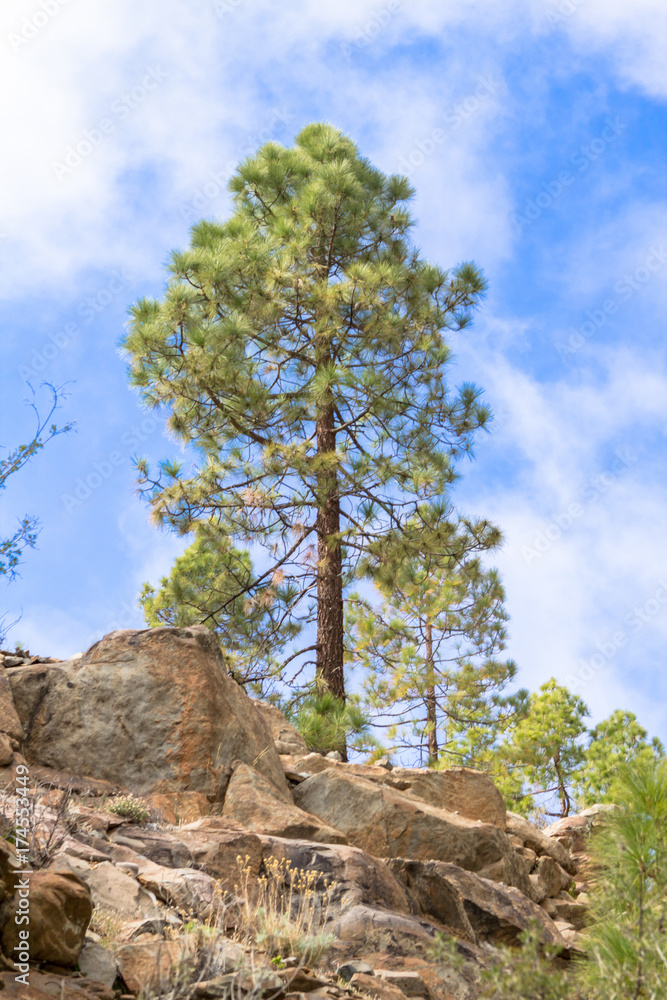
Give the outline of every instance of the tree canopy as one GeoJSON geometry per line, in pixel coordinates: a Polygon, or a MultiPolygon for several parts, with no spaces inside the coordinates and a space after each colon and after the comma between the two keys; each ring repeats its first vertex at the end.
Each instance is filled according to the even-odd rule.
{"type": "Polygon", "coordinates": [[[254,545],[257,569],[211,611],[221,614],[241,596],[269,604],[281,587],[288,620],[318,627],[301,654],[314,653],[319,688],[345,699],[343,597],[347,586],[378,554],[427,544],[433,558],[451,558],[448,490],[456,477],[456,459],[471,450],[474,433],[490,419],[477,388],[467,384],[453,390],[448,384],[449,332],[465,328],[486,287],[481,272],[471,263],[446,271],[424,260],[410,240],[411,219],[407,205],[414,193],[405,177],[385,175],[360,155],[353,142],[330,125],[314,124],[302,130],[291,149],[270,142],[242,163],[230,183],[235,209],[227,222],[201,222],[193,228],[190,248],[172,255],[164,298],[137,302],[124,344],[133,381],[147,404],[167,408],[170,427],[198,456],[194,469],[164,461],[157,476],[143,463],[140,468],[156,521],[187,533],[202,525],[214,525],[238,545],[254,545]]]}

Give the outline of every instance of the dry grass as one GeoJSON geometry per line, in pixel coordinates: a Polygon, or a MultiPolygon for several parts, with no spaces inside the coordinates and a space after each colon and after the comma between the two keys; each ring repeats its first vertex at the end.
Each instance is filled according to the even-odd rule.
{"type": "Polygon", "coordinates": [[[320,887],[321,876],[318,872],[295,869],[286,860],[270,859],[265,863],[265,874],[258,879],[253,876],[248,858],[238,858],[239,879],[232,896],[221,888],[207,920],[191,920],[181,928],[170,932],[170,938],[179,942],[179,957],[174,966],[170,985],[159,992],[146,990],[141,1000],[190,1000],[197,995],[201,983],[216,979],[227,1000],[243,996],[244,1000],[271,999],[272,991],[278,996],[285,988],[273,970],[289,958],[289,965],[296,970],[316,963],[333,943],[334,935],[325,929],[328,917],[330,889],[320,887]]]}
{"type": "Polygon", "coordinates": [[[271,959],[292,957],[306,964],[314,964],[331,946],[335,937],[325,929],[329,912],[330,886],[320,891],[318,885],[322,878],[318,871],[295,869],[288,860],[271,858],[265,863],[265,874],[257,880],[252,878],[248,858],[239,858],[240,882],[234,889],[239,897],[244,936],[253,946],[266,953],[271,959]]]}

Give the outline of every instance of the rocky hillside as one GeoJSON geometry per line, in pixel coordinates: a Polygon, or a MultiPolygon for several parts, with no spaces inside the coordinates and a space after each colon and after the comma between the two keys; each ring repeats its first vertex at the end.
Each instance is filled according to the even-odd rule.
{"type": "Polygon", "coordinates": [[[0,653],[0,779],[3,789],[4,840],[0,840],[0,930],[5,998],[111,999],[124,996],[288,998],[292,1000],[374,996],[386,1000],[420,997],[436,1000],[475,1000],[478,974],[496,943],[516,943],[521,931],[536,925],[542,940],[560,947],[564,961],[580,948],[591,872],[585,842],[601,806],[541,831],[507,809],[488,777],[465,767],[445,771],[354,765],[309,752],[297,731],[271,706],[249,699],[228,675],[216,640],[204,627],[114,632],[69,662],[0,653]]]}

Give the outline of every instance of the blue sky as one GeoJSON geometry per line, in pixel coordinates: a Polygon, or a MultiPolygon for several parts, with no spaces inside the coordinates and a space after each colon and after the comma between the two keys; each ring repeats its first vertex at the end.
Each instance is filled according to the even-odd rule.
{"type": "Polygon", "coordinates": [[[152,527],[135,488],[132,456],[178,457],[179,447],[129,388],[118,346],[130,304],[141,295],[160,295],[169,250],[186,245],[190,225],[200,217],[224,217],[230,208],[225,183],[235,164],[268,138],[287,144],[305,123],[327,119],[352,136],[364,154],[385,172],[407,172],[416,189],[414,237],[425,255],[444,267],[472,258],[485,269],[491,290],[471,329],[454,338],[453,382],[479,382],[496,415],[494,431],[479,442],[474,461],[465,464],[455,500],[465,511],[494,519],[505,532],[505,545],[495,560],[505,583],[512,622],[509,652],[519,663],[521,684],[535,689],[552,675],[577,689],[598,720],[618,706],[632,710],[652,733],[667,738],[665,474],[665,293],[667,270],[665,147],[667,12],[663,0],[479,0],[386,0],[299,0],[281,5],[260,0],[114,0],[7,0],[0,13],[0,98],[6,149],[0,193],[0,291],[2,314],[1,444],[16,445],[31,433],[26,382],[68,385],[60,420],[77,420],[77,432],[55,439],[2,494],[0,537],[12,532],[17,516],[33,513],[44,525],[36,550],[27,552],[20,578],[2,590],[2,610],[22,620],[10,634],[35,652],[66,657],[113,628],[142,626],[135,600],[144,580],[159,581],[185,543],[152,527]]]}

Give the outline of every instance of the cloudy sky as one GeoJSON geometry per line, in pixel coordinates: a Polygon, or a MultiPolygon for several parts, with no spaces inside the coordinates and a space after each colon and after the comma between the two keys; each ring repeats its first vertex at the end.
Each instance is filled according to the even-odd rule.
{"type": "Polygon", "coordinates": [[[453,382],[472,380],[483,386],[497,419],[463,472],[456,499],[466,512],[494,518],[506,535],[496,561],[504,579],[512,621],[510,649],[523,685],[534,688],[553,675],[578,690],[597,721],[616,707],[632,709],[651,733],[667,738],[665,456],[665,291],[667,268],[665,145],[667,10],[663,0],[326,0],[140,0],[6,0],[0,12],[0,87],[4,144],[0,193],[0,293],[2,309],[1,445],[16,445],[31,435],[28,382],[45,408],[44,380],[67,389],[60,420],[77,420],[77,431],[53,441],[2,493],[0,538],[12,532],[19,514],[32,513],[43,523],[37,550],[27,552],[20,579],[2,587],[0,609],[20,621],[9,635],[39,653],[66,657],[113,628],[141,626],[136,600],[141,584],[165,574],[184,542],[152,528],[134,488],[133,456],[176,457],[179,448],[129,388],[118,346],[130,303],[143,294],[160,295],[169,250],[186,245],[192,222],[229,213],[226,182],[236,163],[269,138],[288,145],[304,123],[326,119],[351,135],[365,155],[384,171],[407,173],[417,191],[415,237],[425,255],[444,267],[472,258],[485,269],[491,290],[472,328],[456,338],[453,382]]]}

